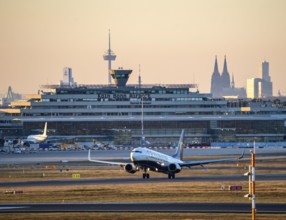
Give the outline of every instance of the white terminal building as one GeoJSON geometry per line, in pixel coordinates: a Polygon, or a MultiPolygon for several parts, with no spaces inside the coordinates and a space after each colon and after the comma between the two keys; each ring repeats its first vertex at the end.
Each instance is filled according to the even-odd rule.
{"type": "Polygon", "coordinates": [[[183,128],[185,132],[185,144],[197,142],[252,142],[255,137],[257,141],[265,142],[286,141],[286,107],[268,100],[253,101],[245,99],[213,99],[211,94],[198,93],[196,85],[190,84],[140,84],[128,84],[128,79],[133,70],[116,69],[109,72],[115,83],[111,85],[78,85],[74,87],[46,85],[50,92],[44,92],[37,97],[31,98],[28,106],[20,107],[19,112],[9,116],[10,120],[19,119],[22,123],[18,125],[11,123],[11,128],[3,131],[3,135],[16,134],[25,136],[42,126],[48,121],[48,128],[53,131],[53,136],[65,136],[84,137],[104,141],[112,141],[116,144],[126,144],[135,146],[142,140],[142,113],[144,118],[144,137],[153,144],[160,143],[166,144],[176,142],[183,128]]]}
{"type": "MultiPolygon", "coordinates": [[[[286,104],[275,102],[268,99],[253,100],[247,99],[236,99],[214,98],[211,93],[199,93],[196,84],[142,84],[140,79],[138,84],[128,84],[128,79],[133,70],[123,69],[111,69],[111,62],[116,58],[109,45],[109,49],[103,58],[108,61],[108,84],[102,85],[95,84],[77,85],[72,76],[72,69],[68,67],[64,68],[63,79],[59,85],[44,85],[42,93],[30,98],[24,103],[11,103],[12,108],[8,111],[0,108],[0,131],[2,136],[26,136],[35,130],[43,127],[45,122],[48,122],[48,129],[54,133],[47,135],[60,137],[67,136],[90,138],[102,141],[114,141],[114,144],[125,144],[136,146],[143,138],[142,120],[144,117],[144,137],[153,144],[160,143],[166,144],[177,141],[183,128],[185,132],[185,143],[204,142],[252,142],[255,137],[257,141],[266,142],[286,142],[286,104]]],[[[269,62],[262,62],[262,79],[249,80],[248,93],[250,97],[265,97],[272,94],[272,85],[269,74],[269,62]]],[[[216,61],[215,68],[215,74],[220,80],[216,61]]],[[[223,72],[227,73],[226,59],[223,72]]],[[[227,89],[231,80],[227,76],[227,89]]]]}

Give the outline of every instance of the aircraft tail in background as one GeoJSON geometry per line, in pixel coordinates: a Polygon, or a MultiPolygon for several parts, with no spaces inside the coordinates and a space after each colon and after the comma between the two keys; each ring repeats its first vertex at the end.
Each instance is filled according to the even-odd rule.
{"type": "Polygon", "coordinates": [[[47,136],[47,122],[45,122],[45,124],[43,134],[45,136],[47,136]]]}
{"type": "Polygon", "coordinates": [[[181,133],[180,138],[178,143],[176,152],[172,157],[177,159],[182,160],[183,156],[184,142],[183,144],[184,138],[184,128],[181,133]]]}

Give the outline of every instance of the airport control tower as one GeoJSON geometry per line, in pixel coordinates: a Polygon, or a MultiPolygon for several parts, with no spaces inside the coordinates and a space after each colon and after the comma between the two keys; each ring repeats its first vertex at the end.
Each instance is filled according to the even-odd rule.
{"type": "Polygon", "coordinates": [[[116,86],[119,87],[125,87],[130,75],[132,72],[132,70],[126,70],[122,68],[120,68],[116,70],[110,70],[109,74],[114,80],[116,86]]]}
{"type": "Polygon", "coordinates": [[[104,60],[107,60],[108,62],[108,83],[111,84],[111,75],[109,74],[109,70],[110,71],[112,67],[111,66],[111,61],[114,61],[116,59],[116,55],[114,53],[111,49],[110,31],[109,29],[109,48],[103,56],[104,60]]]}

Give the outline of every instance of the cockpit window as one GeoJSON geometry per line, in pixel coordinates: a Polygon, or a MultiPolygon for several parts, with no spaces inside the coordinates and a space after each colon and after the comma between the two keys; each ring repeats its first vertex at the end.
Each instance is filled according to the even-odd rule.
{"type": "Polygon", "coordinates": [[[138,148],[136,148],[131,151],[134,153],[142,153],[142,151],[138,148]]]}

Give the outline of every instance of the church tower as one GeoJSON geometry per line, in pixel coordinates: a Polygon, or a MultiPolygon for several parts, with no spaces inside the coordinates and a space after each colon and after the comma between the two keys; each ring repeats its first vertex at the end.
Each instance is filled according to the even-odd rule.
{"type": "Polygon", "coordinates": [[[230,88],[230,76],[228,71],[227,66],[226,56],[225,55],[223,70],[221,77],[221,87],[224,88],[230,88]]]}
{"type": "Polygon", "coordinates": [[[216,55],[215,60],[214,70],[213,72],[211,82],[211,92],[213,96],[214,97],[218,97],[220,96],[221,86],[221,78],[218,68],[217,60],[217,56],[216,55]]]}
{"type": "Polygon", "coordinates": [[[235,88],[234,75],[232,74],[231,88],[234,89],[235,88]]]}

